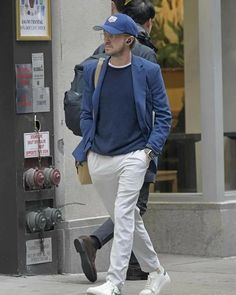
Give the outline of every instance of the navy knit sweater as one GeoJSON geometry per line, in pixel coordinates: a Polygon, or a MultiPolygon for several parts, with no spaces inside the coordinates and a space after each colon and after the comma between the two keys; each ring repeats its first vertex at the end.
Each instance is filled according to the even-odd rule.
{"type": "Polygon", "coordinates": [[[134,98],[131,68],[129,64],[128,66],[120,68],[109,66],[108,67],[102,87],[99,104],[97,128],[95,136],[91,150],[99,154],[112,156],[134,151],[144,148],[146,143],[138,123],[134,98]]]}

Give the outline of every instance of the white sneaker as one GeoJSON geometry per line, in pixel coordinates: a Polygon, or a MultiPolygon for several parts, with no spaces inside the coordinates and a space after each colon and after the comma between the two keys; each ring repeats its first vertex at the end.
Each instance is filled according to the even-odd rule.
{"type": "Polygon", "coordinates": [[[147,283],[145,287],[139,294],[140,295],[156,295],[160,294],[161,289],[168,283],[171,281],[169,276],[166,271],[159,273],[156,270],[155,272],[151,272],[148,277],[147,283]]]}
{"type": "Polygon", "coordinates": [[[121,293],[117,287],[112,283],[109,281],[107,281],[107,282],[101,285],[96,287],[92,287],[88,288],[87,293],[87,295],[121,295],[121,293]]]}

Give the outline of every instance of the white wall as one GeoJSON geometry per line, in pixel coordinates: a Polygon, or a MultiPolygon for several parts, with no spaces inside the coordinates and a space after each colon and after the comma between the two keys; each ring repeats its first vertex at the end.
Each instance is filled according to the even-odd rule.
{"type": "Polygon", "coordinates": [[[221,11],[222,15],[222,50],[223,72],[223,93],[224,115],[224,132],[236,132],[236,117],[235,113],[236,109],[236,89],[235,85],[236,69],[236,49],[235,51],[236,43],[234,28],[236,27],[236,19],[235,17],[236,13],[236,9],[235,0],[229,0],[220,2],[222,7],[221,11]]]}
{"type": "Polygon", "coordinates": [[[110,14],[110,0],[94,0],[90,1],[86,0],[52,0],[52,34],[53,56],[53,81],[54,111],[55,145],[55,157],[56,165],[62,173],[62,179],[61,183],[57,189],[57,205],[62,206],[69,203],[76,203],[80,202],[86,204],[85,206],[75,204],[64,207],[65,219],[70,220],[78,219],[89,217],[105,215],[107,214],[92,186],[81,186],[78,182],[74,166],[74,160],[71,154],[73,150],[79,141],[79,137],[74,136],[65,126],[63,104],[64,92],[68,89],[73,78],[73,73],[74,65],[93,53],[94,49],[101,43],[99,33],[92,30],[93,26],[104,22],[105,18],[110,14]]]}
{"type": "Polygon", "coordinates": [[[198,1],[194,0],[184,0],[184,43],[185,65],[185,107],[186,129],[186,133],[200,133],[201,131],[200,122],[201,124],[200,109],[200,99],[199,60],[199,43],[198,20],[198,1]]]}

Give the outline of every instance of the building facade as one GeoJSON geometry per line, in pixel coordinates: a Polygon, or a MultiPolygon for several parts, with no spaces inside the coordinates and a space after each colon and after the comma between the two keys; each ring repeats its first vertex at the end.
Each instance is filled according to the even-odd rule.
{"type": "MultiPolygon", "coordinates": [[[[235,0],[184,0],[184,130],[172,133],[167,143],[167,150],[160,170],[173,172],[174,186],[167,182],[167,186],[158,187],[150,193],[148,209],[144,219],[154,245],[158,252],[169,253],[224,257],[236,255],[236,235],[235,231],[236,223],[236,117],[234,113],[236,108],[235,89],[236,59],[236,42],[234,36],[236,5],[235,0]]],[[[63,221],[57,227],[58,272],[81,273],[80,259],[74,248],[73,240],[82,234],[89,234],[105,221],[108,215],[92,185],[80,185],[76,173],[72,151],[82,138],[73,135],[65,125],[63,104],[64,92],[69,89],[74,73],[74,66],[93,53],[102,41],[98,32],[91,30],[94,25],[102,23],[110,13],[110,0],[95,0],[91,1],[81,0],[51,0],[51,14],[52,36],[51,42],[52,50],[52,82],[54,129],[53,137],[54,141],[55,165],[61,172],[61,183],[55,190],[55,206],[60,209],[63,215],[63,221]]],[[[108,252],[111,244],[107,243],[97,254],[97,271],[106,271],[109,263],[108,252]]],[[[6,13],[15,18],[9,5],[6,13]]],[[[15,38],[14,34],[6,34],[7,38],[15,38]]],[[[34,45],[34,52],[37,52],[37,41],[34,45]]],[[[6,71],[5,73],[10,77],[13,73],[6,71]]],[[[12,85],[12,93],[16,85],[12,85]]],[[[6,148],[1,144],[1,149],[6,148]]],[[[8,52],[9,58],[12,52],[8,52]]]]}
{"type": "MultiPolygon", "coordinates": [[[[236,69],[236,62],[235,57],[236,45],[231,28],[236,26],[234,15],[236,8],[236,3],[232,0],[223,1],[217,0],[187,0],[184,4],[185,111],[185,137],[192,135],[194,148],[186,151],[181,160],[185,168],[182,173],[189,174],[194,169],[196,188],[185,192],[155,192],[150,194],[149,209],[144,218],[152,239],[158,252],[211,256],[231,256],[236,254],[234,245],[236,241],[235,227],[236,199],[235,185],[236,180],[235,163],[235,118],[234,113],[236,101],[234,91],[234,76],[236,69]],[[192,162],[187,156],[188,153],[194,156],[196,161],[192,162]]],[[[82,234],[89,234],[106,219],[107,214],[92,185],[82,186],[78,183],[71,152],[79,140],[65,126],[63,115],[63,94],[72,79],[74,64],[91,54],[101,41],[96,33],[91,28],[94,24],[101,23],[110,12],[110,1],[98,0],[92,3],[78,0],[73,2],[75,6],[68,7],[66,1],[58,1],[60,5],[53,3],[53,49],[54,57],[53,61],[54,77],[54,103],[57,108],[55,115],[55,126],[58,126],[55,138],[55,144],[58,164],[64,172],[63,185],[58,191],[58,203],[65,205],[65,221],[61,226],[61,238],[64,257],[62,264],[62,271],[75,272],[80,271],[79,260],[73,246],[73,239],[82,234]],[[59,11],[63,11],[62,18],[58,17],[59,11]],[[87,10],[86,17],[83,10],[87,10]],[[79,206],[78,202],[85,204],[79,206]]],[[[98,270],[105,270],[108,263],[108,245],[98,252],[98,270]]],[[[190,145],[182,139],[181,149],[190,145]]]]}

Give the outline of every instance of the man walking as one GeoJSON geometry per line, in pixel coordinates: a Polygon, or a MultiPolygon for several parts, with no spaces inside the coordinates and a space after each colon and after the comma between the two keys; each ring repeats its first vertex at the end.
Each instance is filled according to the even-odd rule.
{"type": "Polygon", "coordinates": [[[169,132],[171,124],[171,114],[159,66],[145,60],[139,57],[132,55],[131,50],[138,32],[137,27],[133,20],[126,15],[118,13],[109,17],[103,25],[95,27],[96,30],[103,30],[104,36],[105,52],[110,57],[105,60],[96,89],[93,84],[96,62],[92,62],[84,67],[85,88],[82,105],[81,122],[81,127],[83,134],[83,139],[73,153],[75,160],[81,163],[87,160],[91,176],[94,186],[102,200],[114,223],[114,235],[110,258],[110,265],[107,275],[107,282],[101,286],[88,288],[87,294],[100,295],[120,295],[124,282],[132,249],[143,271],[149,273],[148,283],[139,295],[157,295],[165,284],[171,280],[161,265],[155,252],[136,205],[140,189],[143,183],[145,174],[151,160],[158,156],[162,149],[169,132]],[[155,115],[153,123],[153,111],[155,115]]]}
{"type": "MultiPolygon", "coordinates": [[[[129,1],[125,0],[116,0],[111,1],[112,13],[116,13],[121,12],[130,16],[135,22],[138,28],[138,34],[136,40],[139,40],[134,45],[132,49],[132,54],[142,57],[152,62],[157,63],[156,56],[156,50],[150,39],[150,34],[152,27],[152,20],[155,16],[155,8],[149,0],[133,0],[129,1]]],[[[80,255],[83,272],[88,279],[92,282],[97,281],[97,274],[95,262],[96,254],[97,250],[102,248],[105,244],[113,238],[114,224],[110,218],[88,236],[81,236],[75,239],[74,243],[76,250],[80,255]]],[[[144,182],[140,190],[139,197],[137,203],[137,205],[140,210],[140,215],[142,216],[146,213],[149,193],[149,189],[150,183],[155,182],[156,176],[157,164],[156,159],[151,161],[144,178],[144,182]]],[[[147,280],[148,273],[143,272],[140,267],[132,251],[126,278],[128,280],[147,280]]],[[[94,52],[94,54],[105,53],[104,43],[94,52]]]]}

